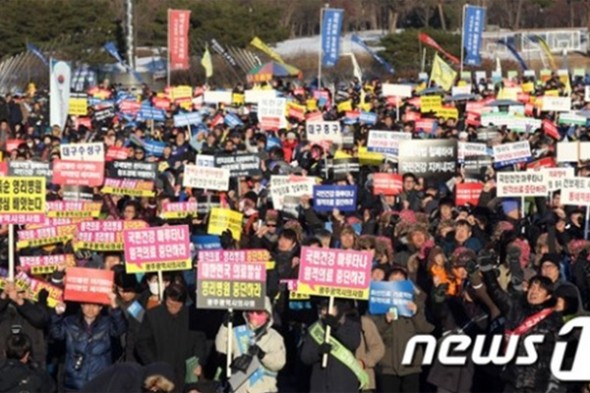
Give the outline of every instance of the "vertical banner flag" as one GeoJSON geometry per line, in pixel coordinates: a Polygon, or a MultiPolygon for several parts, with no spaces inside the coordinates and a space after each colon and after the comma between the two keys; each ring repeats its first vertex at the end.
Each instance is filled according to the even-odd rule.
{"type": "Polygon", "coordinates": [[[214,51],[223,57],[226,62],[232,67],[236,68],[238,64],[235,58],[214,38],[210,40],[211,46],[214,51]]]}
{"type": "Polygon", "coordinates": [[[51,59],[50,68],[50,126],[57,125],[62,129],[65,125],[68,114],[71,82],[71,68],[68,62],[51,59]]]}
{"type": "Polygon", "coordinates": [[[191,11],[187,10],[169,10],[168,15],[168,40],[169,62],[170,70],[183,70],[189,68],[189,41],[188,34],[190,19],[190,15],[191,11]]]}
{"type": "Polygon", "coordinates": [[[394,67],[380,56],[373,50],[367,46],[365,42],[356,34],[353,34],[351,38],[352,42],[353,42],[357,44],[367,51],[375,60],[385,67],[387,71],[391,74],[395,73],[394,67]]]}
{"type": "Polygon", "coordinates": [[[532,35],[527,37],[530,41],[535,43],[539,45],[543,51],[545,55],[549,61],[551,67],[554,71],[557,68],[555,62],[555,61],[550,48],[546,41],[539,35],[532,35]]]}
{"type": "Polygon", "coordinates": [[[481,51],[482,36],[485,23],[486,7],[481,7],[466,5],[463,30],[463,50],[465,51],[464,64],[474,66],[480,66],[481,62],[480,49],[481,51]]]}
{"type": "Polygon", "coordinates": [[[448,91],[450,90],[454,83],[457,73],[451,66],[446,63],[435,53],[434,61],[433,61],[430,80],[437,83],[444,89],[448,91]]]}
{"type": "Polygon", "coordinates": [[[256,36],[251,40],[250,45],[258,49],[273,59],[283,64],[285,63],[281,56],[258,37],[256,36]]]}
{"type": "Polygon", "coordinates": [[[521,66],[522,70],[528,70],[528,66],[524,60],[519,54],[516,49],[505,40],[497,40],[496,43],[499,44],[506,46],[506,47],[511,53],[521,66]]]}
{"type": "Polygon", "coordinates": [[[201,60],[201,64],[205,70],[206,74],[206,78],[210,78],[213,74],[213,69],[212,58],[208,46],[206,46],[205,51],[201,60]]]}
{"type": "Polygon", "coordinates": [[[47,57],[42,53],[40,49],[33,44],[29,43],[27,43],[27,50],[33,54],[41,60],[46,66],[50,64],[49,63],[47,57]]]}
{"type": "Polygon", "coordinates": [[[455,64],[460,64],[460,60],[456,57],[447,52],[433,39],[425,33],[420,33],[419,36],[419,40],[426,45],[427,45],[440,52],[455,64]]]}
{"type": "Polygon", "coordinates": [[[321,34],[322,43],[322,65],[325,67],[331,67],[335,66],[339,58],[340,44],[340,37],[343,20],[343,16],[344,10],[340,9],[333,9],[329,8],[324,10],[321,34]]]}

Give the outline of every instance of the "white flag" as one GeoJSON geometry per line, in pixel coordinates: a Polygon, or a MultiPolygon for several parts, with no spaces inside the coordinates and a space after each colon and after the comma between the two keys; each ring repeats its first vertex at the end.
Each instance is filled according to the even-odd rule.
{"type": "Polygon", "coordinates": [[[57,125],[64,129],[68,114],[71,82],[71,68],[69,63],[62,61],[51,59],[50,76],[50,126],[57,125]]]}

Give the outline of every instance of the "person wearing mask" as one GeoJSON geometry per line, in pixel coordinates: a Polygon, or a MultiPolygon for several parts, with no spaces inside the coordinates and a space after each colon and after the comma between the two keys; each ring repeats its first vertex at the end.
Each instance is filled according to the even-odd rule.
{"type": "Polygon", "coordinates": [[[111,294],[109,313],[103,313],[103,304],[82,303],[78,313],[64,317],[66,307],[65,303],[58,304],[51,318],[51,324],[49,332],[53,339],[65,341],[65,367],[64,390],[69,391],[77,391],[94,376],[112,364],[112,338],[118,339],[126,332],[126,324],[124,316],[117,303],[115,294],[111,294]]]}
{"type": "Polygon", "coordinates": [[[319,320],[309,328],[308,334],[304,337],[300,356],[303,363],[312,367],[310,386],[312,392],[328,392],[355,393],[369,386],[369,376],[356,359],[354,354],[361,343],[361,325],[359,321],[347,316],[351,311],[352,307],[348,300],[335,299],[333,308],[329,310],[327,302],[319,305],[319,320]],[[331,327],[331,338],[329,342],[324,342],[327,326],[331,327]],[[324,355],[328,356],[326,368],[322,367],[322,360],[324,355]]]}
{"type": "MultiPolygon", "coordinates": [[[[245,324],[233,328],[232,341],[232,377],[228,380],[234,393],[265,393],[278,392],[277,383],[277,374],[286,364],[286,350],[282,336],[273,328],[272,307],[269,297],[265,297],[265,306],[263,310],[249,310],[244,313],[245,324]]],[[[233,313],[228,313],[225,322],[220,328],[215,340],[215,345],[218,352],[227,355],[228,337],[228,323],[233,317],[233,313]]]]}
{"type": "Polygon", "coordinates": [[[397,210],[402,210],[409,209],[415,212],[420,211],[421,201],[421,197],[419,192],[416,188],[418,184],[418,179],[414,174],[410,173],[405,173],[402,178],[403,183],[403,192],[399,195],[400,203],[397,210]]]}
{"type": "Polygon", "coordinates": [[[196,365],[193,370],[187,370],[198,378],[202,372],[202,366],[207,358],[206,349],[206,337],[199,327],[199,322],[196,317],[196,309],[185,305],[188,297],[187,290],[182,284],[172,283],[164,291],[164,303],[147,311],[141,324],[136,341],[136,352],[143,364],[149,364],[158,361],[167,363],[173,366],[175,374],[175,391],[182,391],[187,371],[186,365],[196,359],[196,365]]]}

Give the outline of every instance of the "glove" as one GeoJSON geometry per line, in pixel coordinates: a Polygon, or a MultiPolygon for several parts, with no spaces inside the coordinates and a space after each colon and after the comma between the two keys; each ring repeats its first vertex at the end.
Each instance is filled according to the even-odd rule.
{"type": "Polygon", "coordinates": [[[323,319],[325,324],[335,330],[336,329],[338,328],[340,323],[338,318],[335,316],[330,314],[326,314],[323,319]]]}
{"type": "Polygon", "coordinates": [[[466,263],[465,268],[469,276],[473,275],[474,274],[478,271],[479,267],[476,261],[477,260],[471,259],[466,263]]]}
{"type": "Polygon", "coordinates": [[[517,246],[513,245],[512,245],[507,248],[506,252],[506,256],[508,263],[512,263],[514,261],[519,261],[521,256],[521,251],[517,246]]]}
{"type": "Polygon", "coordinates": [[[328,354],[330,353],[332,349],[332,345],[328,343],[321,343],[319,347],[319,351],[321,355],[328,354]]]}
{"type": "Polygon", "coordinates": [[[448,289],[448,284],[445,283],[445,284],[438,285],[440,286],[434,288],[432,293],[433,299],[435,303],[443,303],[446,299],[446,293],[448,289]]]}
{"type": "Polygon", "coordinates": [[[261,360],[263,359],[266,354],[258,345],[251,345],[248,350],[248,354],[252,356],[252,357],[256,356],[261,360]]]}
{"type": "Polygon", "coordinates": [[[484,272],[492,269],[495,261],[496,261],[496,257],[494,253],[492,251],[486,250],[482,250],[479,254],[479,255],[477,259],[478,265],[479,263],[480,270],[484,272]]]}
{"type": "Polygon", "coordinates": [[[238,357],[234,359],[231,365],[232,372],[242,371],[245,374],[253,358],[251,355],[246,354],[238,357]]]}
{"type": "Polygon", "coordinates": [[[232,236],[232,232],[228,229],[224,230],[226,231],[223,231],[220,237],[220,244],[223,249],[230,249],[234,248],[234,240],[232,236]]]}
{"type": "Polygon", "coordinates": [[[47,306],[47,301],[49,294],[49,292],[45,289],[41,289],[39,293],[38,294],[38,302],[40,305],[47,306]]]}
{"type": "Polygon", "coordinates": [[[234,317],[233,311],[229,311],[225,313],[223,322],[223,326],[228,327],[230,322],[233,321],[233,317],[234,317]]]}

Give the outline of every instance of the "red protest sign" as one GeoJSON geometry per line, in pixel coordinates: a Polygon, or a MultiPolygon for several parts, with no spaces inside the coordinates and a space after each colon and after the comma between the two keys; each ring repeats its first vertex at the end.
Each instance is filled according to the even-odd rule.
{"type": "Polygon", "coordinates": [[[427,133],[432,133],[436,127],[436,120],[434,119],[421,119],[421,120],[415,122],[415,132],[419,132],[421,131],[427,133]]]}
{"type": "Polygon", "coordinates": [[[403,186],[402,179],[402,175],[393,173],[374,173],[373,176],[373,194],[378,195],[382,194],[386,196],[393,196],[397,195],[402,192],[403,186]]]}
{"type": "Polygon", "coordinates": [[[103,185],[104,179],[104,162],[94,161],[75,161],[55,160],[53,164],[53,183],[61,185],[84,186],[94,187],[103,185]]]}
{"type": "Polygon", "coordinates": [[[109,295],[113,292],[114,271],[74,267],[66,269],[64,300],[85,303],[111,304],[109,295]]]}
{"type": "Polygon", "coordinates": [[[75,120],[74,125],[76,129],[78,129],[82,126],[84,126],[89,129],[93,128],[92,127],[91,120],[89,117],[77,117],[75,120]]]}
{"type": "Polygon", "coordinates": [[[129,149],[122,147],[110,146],[112,147],[109,147],[106,153],[105,160],[108,161],[121,160],[125,160],[128,158],[129,154],[129,149]]]}
{"type": "Polygon", "coordinates": [[[537,170],[543,168],[555,168],[556,166],[555,159],[552,157],[545,157],[543,158],[527,164],[526,167],[528,169],[532,169],[537,170]]]}
{"type": "Polygon", "coordinates": [[[479,182],[475,183],[462,183],[456,184],[455,193],[456,191],[455,200],[455,204],[458,206],[462,206],[468,204],[475,206],[478,204],[480,195],[483,189],[483,184],[479,182]]]}
{"type": "Polygon", "coordinates": [[[546,135],[556,140],[560,140],[560,135],[556,125],[550,120],[546,119],[544,119],[542,123],[542,126],[546,135]]]}
{"type": "Polygon", "coordinates": [[[25,141],[21,139],[10,139],[6,141],[6,151],[9,153],[17,149],[20,144],[25,143],[25,141]]]}

